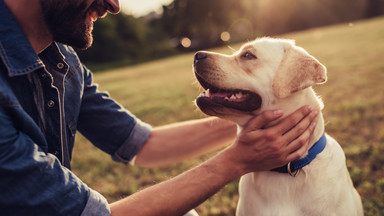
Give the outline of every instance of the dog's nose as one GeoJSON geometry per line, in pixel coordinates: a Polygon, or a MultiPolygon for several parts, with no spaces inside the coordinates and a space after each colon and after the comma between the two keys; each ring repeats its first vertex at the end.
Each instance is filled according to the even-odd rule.
{"type": "Polygon", "coordinates": [[[197,52],[195,55],[195,60],[203,60],[203,59],[207,58],[207,53],[203,52],[197,52]]]}

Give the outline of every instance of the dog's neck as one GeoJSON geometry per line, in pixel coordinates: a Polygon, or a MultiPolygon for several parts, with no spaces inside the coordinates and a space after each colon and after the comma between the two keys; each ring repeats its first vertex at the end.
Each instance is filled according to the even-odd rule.
{"type": "MultiPolygon", "coordinates": [[[[309,145],[311,147],[320,139],[324,132],[324,120],[321,111],[324,105],[320,98],[318,97],[311,87],[294,94],[288,98],[280,100],[277,104],[277,108],[283,109],[284,113],[283,118],[289,115],[301,107],[306,105],[310,106],[312,110],[318,111],[318,115],[314,121],[316,122],[316,127],[310,139],[309,145]]],[[[281,121],[281,117],[278,121],[281,121]]],[[[278,122],[274,123],[275,124],[278,122]]]]}
{"type": "MultiPolygon", "coordinates": [[[[310,139],[309,148],[311,147],[320,139],[324,132],[324,122],[323,117],[321,111],[323,108],[323,104],[321,100],[315,93],[311,87],[294,94],[287,98],[279,99],[274,100],[276,101],[268,101],[268,103],[262,111],[278,109],[282,109],[284,112],[284,116],[275,121],[274,121],[264,127],[267,128],[277,124],[285,117],[289,115],[301,107],[306,105],[310,106],[312,110],[317,110],[319,114],[318,115],[315,120],[317,124],[315,129],[310,139]]],[[[241,121],[237,122],[239,126],[240,131],[248,120],[250,120],[248,116],[247,120],[243,119],[241,121]]]]}

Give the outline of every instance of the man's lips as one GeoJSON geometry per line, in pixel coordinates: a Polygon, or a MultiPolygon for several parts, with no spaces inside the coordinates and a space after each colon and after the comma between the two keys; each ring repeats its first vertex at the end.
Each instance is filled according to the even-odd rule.
{"type": "Polygon", "coordinates": [[[95,22],[98,18],[106,16],[108,9],[108,5],[101,4],[95,1],[89,6],[88,13],[87,13],[90,18],[92,22],[95,22]]]}
{"type": "Polygon", "coordinates": [[[96,12],[91,12],[90,11],[89,16],[92,22],[95,22],[98,18],[98,16],[96,12]]]}

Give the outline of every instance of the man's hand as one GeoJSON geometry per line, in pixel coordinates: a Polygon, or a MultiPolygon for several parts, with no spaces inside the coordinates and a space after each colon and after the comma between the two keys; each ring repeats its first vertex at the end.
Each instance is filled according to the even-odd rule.
{"type": "Polygon", "coordinates": [[[177,176],[166,181],[140,191],[124,199],[110,205],[111,209],[112,215],[116,216],[121,215],[151,216],[176,215],[182,215],[202,202],[211,196],[224,186],[230,182],[249,172],[267,170],[275,168],[283,165],[302,156],[308,150],[308,141],[316,125],[313,121],[318,113],[312,111],[307,107],[303,107],[283,120],[278,124],[267,129],[263,128],[268,124],[280,118],[283,113],[278,111],[267,111],[251,120],[247,124],[237,138],[234,144],[215,156],[201,164],[177,176]],[[172,209],[168,206],[172,202],[172,209]]]}
{"type": "Polygon", "coordinates": [[[270,170],[284,165],[303,156],[307,152],[309,145],[309,140],[316,126],[316,122],[314,120],[319,113],[316,111],[312,111],[308,106],[304,106],[275,125],[266,129],[265,126],[281,117],[283,115],[282,111],[267,111],[249,121],[239,134],[234,144],[227,149],[232,160],[237,163],[243,164],[243,168],[244,174],[249,172],[270,170]]]}

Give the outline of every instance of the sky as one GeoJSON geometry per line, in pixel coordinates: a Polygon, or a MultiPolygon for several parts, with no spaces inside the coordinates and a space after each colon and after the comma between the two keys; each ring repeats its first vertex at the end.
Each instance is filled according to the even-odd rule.
{"type": "Polygon", "coordinates": [[[120,4],[123,11],[129,14],[136,16],[140,16],[145,15],[152,11],[157,11],[161,10],[162,6],[162,5],[166,5],[172,2],[174,0],[120,0],[120,4]]]}

